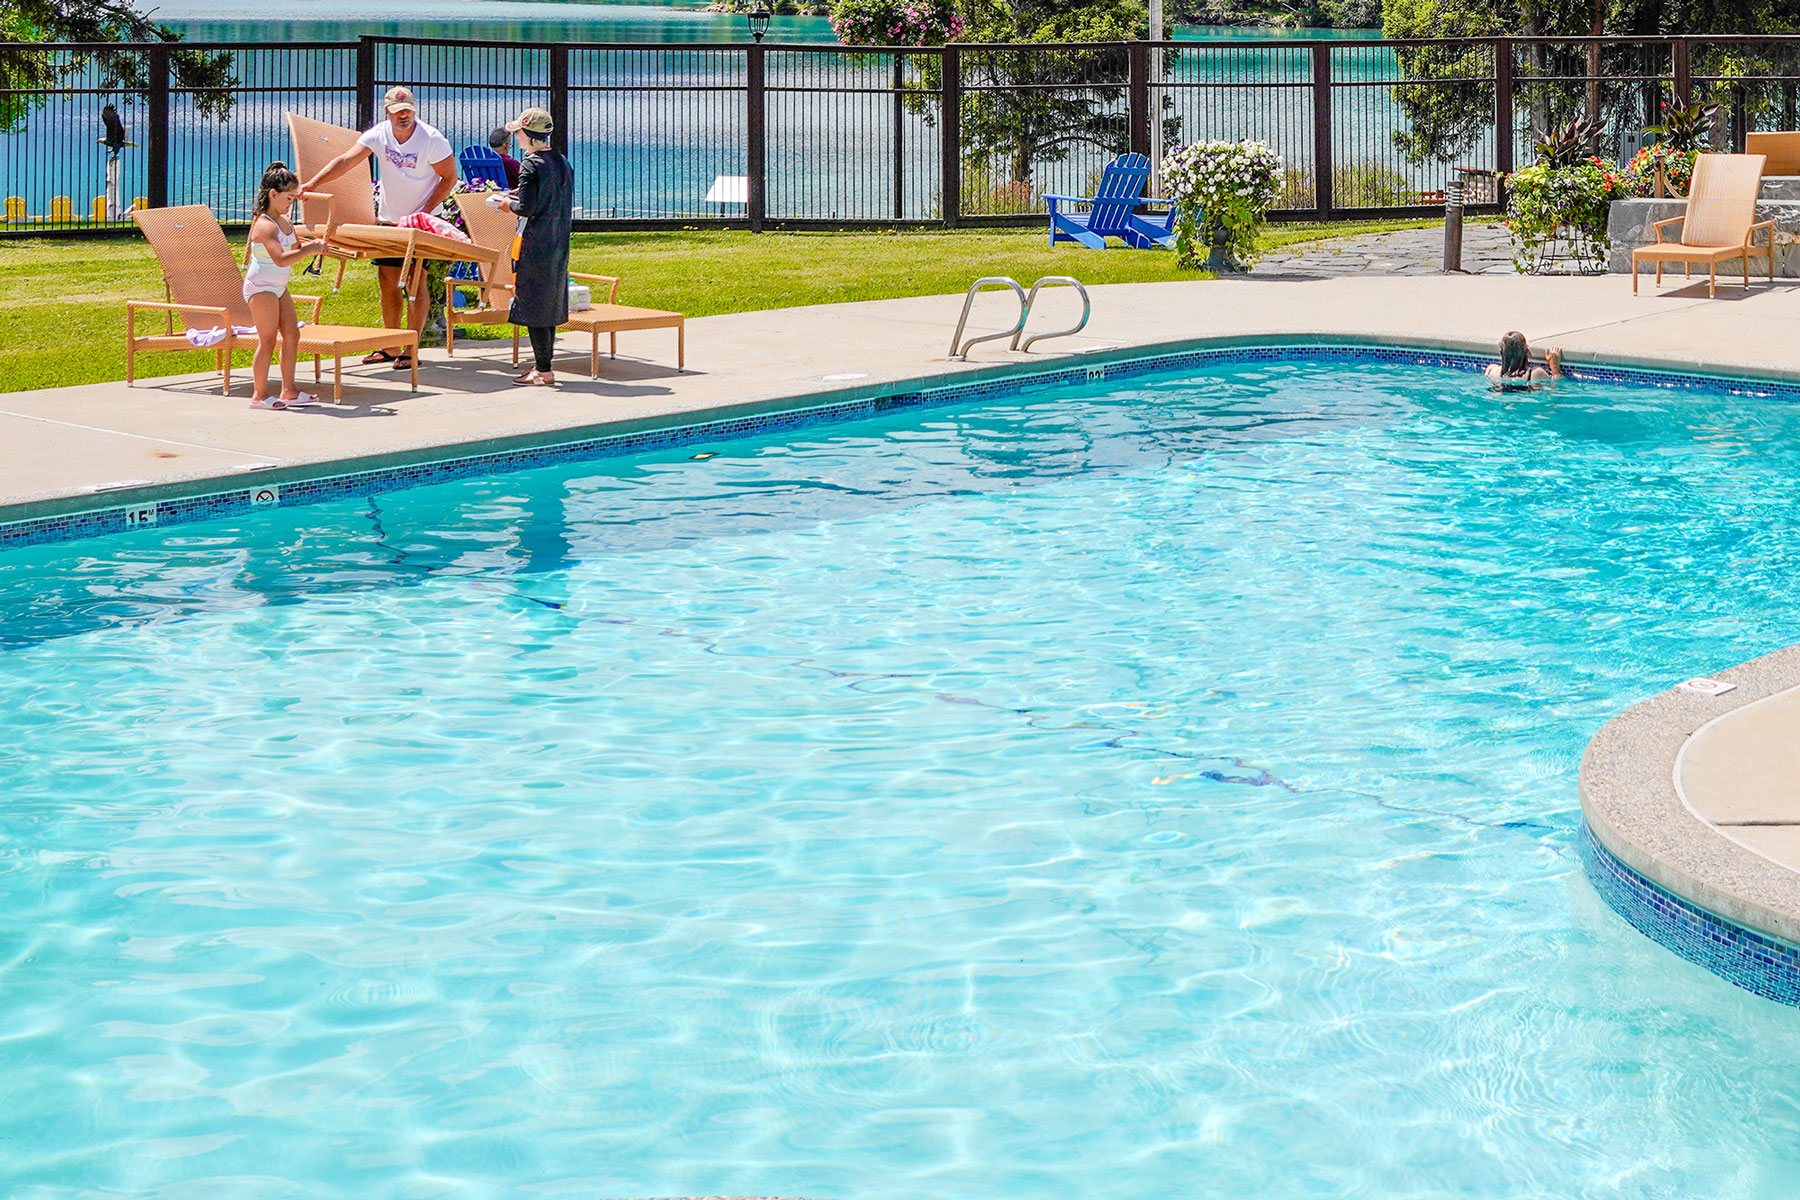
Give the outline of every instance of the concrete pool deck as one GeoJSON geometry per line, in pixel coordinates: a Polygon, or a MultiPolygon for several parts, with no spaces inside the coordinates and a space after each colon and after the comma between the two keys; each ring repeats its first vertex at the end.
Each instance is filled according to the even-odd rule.
{"type": "MultiPolygon", "coordinates": [[[[621,335],[621,357],[587,380],[585,343],[565,335],[561,388],[513,388],[509,343],[460,340],[455,359],[427,350],[416,394],[388,367],[345,367],[345,404],[286,413],[249,410],[242,374],[232,397],[221,397],[212,374],[0,394],[0,523],[354,471],[369,466],[433,460],[896,392],[987,374],[1052,369],[1076,356],[1128,357],[1213,339],[1362,341],[1492,353],[1500,332],[1519,327],[1539,346],[1562,344],[1571,360],[1799,381],[1800,283],[1721,289],[1710,301],[1703,285],[1632,288],[1622,277],[1431,276],[1286,279],[1252,276],[1232,280],[1096,286],[1092,321],[1081,336],[1043,343],[1033,355],[1011,354],[1000,341],[976,347],[968,364],[945,361],[962,297],[942,296],[720,316],[688,323],[688,371],[674,369],[674,338],[667,330],[621,335]]],[[[1721,697],[1672,690],[1630,710],[1597,734],[1582,767],[1582,802],[1595,836],[1619,860],[1654,884],[1707,910],[1800,946],[1800,743],[1800,647],[1715,674],[1739,686],[1721,697]]],[[[1013,299],[1001,292],[978,301],[971,333],[1011,326],[1013,299]]],[[[1061,326],[1076,308],[1072,293],[1047,293],[1034,328],[1061,326]]]]}

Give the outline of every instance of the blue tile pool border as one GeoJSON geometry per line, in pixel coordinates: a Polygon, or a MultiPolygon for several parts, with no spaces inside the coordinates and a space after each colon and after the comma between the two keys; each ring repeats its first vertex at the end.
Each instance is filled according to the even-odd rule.
{"type": "MultiPolygon", "coordinates": [[[[259,507],[290,507],[442,483],[473,477],[690,445],[713,440],[839,423],[904,409],[992,399],[1037,388],[1123,379],[1227,361],[1274,361],[1288,359],[1356,363],[1380,362],[1480,371],[1492,357],[1461,352],[1374,345],[1338,345],[1303,342],[1213,346],[1039,370],[1026,370],[975,380],[843,400],[808,403],[802,396],[791,409],[556,442],[414,463],[327,474],[272,484],[250,484],[208,493],[109,505],[98,498],[91,509],[0,523],[0,550],[115,534],[142,527],[181,524],[243,514],[259,507]]],[[[1584,366],[1570,370],[1571,379],[1764,397],[1800,397],[1800,384],[1624,367],[1584,366]]]]}
{"type": "Polygon", "coordinates": [[[1602,844],[1590,825],[1583,821],[1580,853],[1589,880],[1608,905],[1639,932],[1673,953],[1754,994],[1788,1005],[1800,1007],[1800,948],[1692,904],[1634,871],[1602,844]]]}

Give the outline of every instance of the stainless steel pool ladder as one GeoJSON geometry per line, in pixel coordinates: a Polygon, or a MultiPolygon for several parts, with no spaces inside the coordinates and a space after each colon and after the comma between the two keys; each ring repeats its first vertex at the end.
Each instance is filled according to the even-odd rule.
{"type": "Polygon", "coordinates": [[[1044,276],[1035,281],[1028,294],[1018,281],[1010,277],[990,276],[976,280],[967,291],[963,310],[953,337],[949,359],[953,361],[965,361],[969,350],[979,343],[1011,338],[1011,350],[1028,353],[1034,343],[1045,339],[1073,335],[1084,329],[1091,315],[1091,299],[1080,281],[1070,276],[1044,276]],[[1021,340],[1039,291],[1047,285],[1073,286],[1081,295],[1083,310],[1080,320],[1070,328],[1036,334],[1021,340]],[[1021,306],[1018,320],[1011,329],[995,333],[975,336],[964,342],[963,335],[976,295],[986,286],[1007,286],[1017,295],[1021,306]]]}

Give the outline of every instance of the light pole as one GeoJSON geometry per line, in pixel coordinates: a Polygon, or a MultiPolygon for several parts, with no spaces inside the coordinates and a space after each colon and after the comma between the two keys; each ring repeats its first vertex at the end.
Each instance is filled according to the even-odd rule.
{"type": "Polygon", "coordinates": [[[767,30],[772,14],[768,8],[762,3],[758,3],[746,13],[751,34],[754,42],[760,44],[767,30]]]}

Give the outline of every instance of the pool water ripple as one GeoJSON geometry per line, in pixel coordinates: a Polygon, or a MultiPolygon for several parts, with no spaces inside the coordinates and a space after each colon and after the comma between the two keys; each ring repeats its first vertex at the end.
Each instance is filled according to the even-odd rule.
{"type": "Polygon", "coordinates": [[[1025,394],[792,436],[497,477],[168,531],[11,552],[0,564],[1,983],[6,991],[0,1173],[13,1197],[361,1195],[405,1197],[771,1195],[1005,1200],[1089,1196],[1777,1196],[1800,1168],[1790,1077],[1800,1061],[1800,1014],[1745,994],[1639,938],[1589,890],[1574,855],[1580,747],[1606,716],[1673,681],[1792,641],[1800,414],[1774,400],[1596,385],[1501,399],[1458,371],[1293,360],[1025,394]]]}

